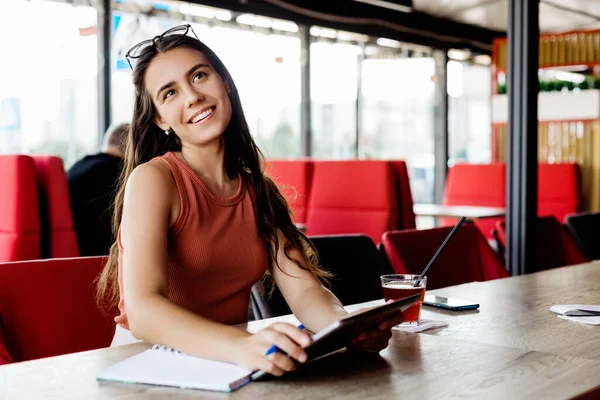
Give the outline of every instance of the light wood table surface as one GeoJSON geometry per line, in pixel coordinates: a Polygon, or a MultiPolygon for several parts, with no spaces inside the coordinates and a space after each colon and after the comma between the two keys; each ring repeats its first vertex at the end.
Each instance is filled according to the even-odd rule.
{"type": "MultiPolygon", "coordinates": [[[[547,310],[552,304],[571,303],[600,304],[600,263],[590,263],[523,276],[488,282],[479,282],[430,291],[436,294],[475,300],[481,304],[480,310],[460,313],[423,308],[422,318],[448,321],[450,326],[419,333],[408,333],[395,331],[389,347],[378,356],[369,356],[343,351],[315,361],[282,378],[264,382],[254,382],[230,394],[137,385],[97,382],[94,376],[104,368],[150,347],[144,343],[49,358],[0,367],[0,399],[58,398],[63,399],[160,399],[223,398],[244,399],[389,399],[393,398],[414,399],[470,398],[475,399],[566,399],[597,389],[600,396],[600,327],[584,325],[561,319],[547,310]]],[[[248,325],[248,330],[255,331],[276,320],[297,322],[292,315],[275,319],[253,322],[248,325]]],[[[347,307],[354,310],[363,305],[347,307]]]]}
{"type": "Polygon", "coordinates": [[[413,205],[413,210],[416,216],[428,216],[438,218],[444,217],[457,218],[463,216],[472,221],[481,218],[500,217],[504,217],[506,213],[506,209],[505,208],[459,205],[454,206],[434,204],[417,203],[413,205]]]}

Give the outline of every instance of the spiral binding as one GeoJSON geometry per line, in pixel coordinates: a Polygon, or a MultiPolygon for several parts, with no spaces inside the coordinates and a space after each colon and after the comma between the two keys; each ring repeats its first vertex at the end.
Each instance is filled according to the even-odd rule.
{"type": "Polygon", "coordinates": [[[152,350],[160,351],[168,353],[177,354],[186,354],[182,352],[169,347],[157,344],[155,344],[154,346],[153,344],[152,350]]]}

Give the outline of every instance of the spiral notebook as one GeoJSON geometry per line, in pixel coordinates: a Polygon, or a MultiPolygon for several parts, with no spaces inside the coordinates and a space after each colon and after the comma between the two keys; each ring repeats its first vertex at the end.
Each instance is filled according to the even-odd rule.
{"type": "Polygon", "coordinates": [[[118,363],[101,372],[96,379],[100,381],[108,381],[144,384],[206,390],[231,392],[251,381],[251,371],[233,364],[209,360],[191,356],[164,346],[154,345],[152,348],[118,363]]]}

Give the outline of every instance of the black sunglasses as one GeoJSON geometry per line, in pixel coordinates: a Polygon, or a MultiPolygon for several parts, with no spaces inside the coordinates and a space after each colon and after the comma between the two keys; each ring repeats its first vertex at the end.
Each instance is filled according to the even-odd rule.
{"type": "Polygon", "coordinates": [[[157,41],[163,40],[166,36],[184,36],[191,31],[195,38],[199,40],[193,29],[189,23],[184,25],[180,25],[169,29],[161,34],[154,37],[150,39],[147,39],[135,45],[126,53],[125,57],[131,69],[133,70],[131,60],[139,58],[148,48],[155,45],[157,41]]]}

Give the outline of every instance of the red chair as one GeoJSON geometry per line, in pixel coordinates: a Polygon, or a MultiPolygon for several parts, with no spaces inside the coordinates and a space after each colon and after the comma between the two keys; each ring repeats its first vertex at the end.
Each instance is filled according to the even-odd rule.
{"type": "Polygon", "coordinates": [[[274,178],[284,196],[287,200],[293,212],[296,223],[305,223],[312,176],[312,161],[308,160],[268,160],[266,166],[267,173],[274,178]]]}
{"type": "MultiPolygon", "coordinates": [[[[476,281],[484,281],[507,277],[510,276],[499,258],[489,246],[486,240],[477,227],[471,224],[460,227],[427,273],[427,289],[429,290],[476,281]]],[[[452,229],[450,226],[425,230],[411,230],[386,232],[381,239],[385,253],[396,273],[409,274],[420,274],[423,270],[452,229]]]]}
{"type": "MultiPolygon", "coordinates": [[[[570,265],[584,263],[590,261],[583,253],[565,227],[553,216],[547,216],[537,218],[536,234],[535,255],[536,264],[532,266],[527,265],[525,273],[530,273],[570,265]]],[[[494,234],[498,242],[499,248],[503,252],[506,248],[506,225],[505,221],[498,221],[494,234]]]]}
{"type": "Polygon", "coordinates": [[[31,157],[24,155],[2,155],[0,159],[0,170],[3,176],[2,183],[2,190],[0,194],[0,262],[17,261],[40,258],[40,225],[37,188],[34,163],[31,157]]]}
{"type": "Polygon", "coordinates": [[[579,165],[572,163],[565,163],[563,164],[539,164],[538,169],[538,216],[553,216],[561,223],[563,223],[566,215],[579,211],[581,200],[581,183],[579,165]]]}
{"type": "Polygon", "coordinates": [[[333,234],[343,234],[362,233],[370,236],[373,241],[378,242],[385,231],[397,229],[398,222],[396,194],[393,171],[389,163],[385,161],[323,161],[315,163],[307,220],[306,234],[311,236],[333,234]]]}
{"type": "Polygon", "coordinates": [[[95,286],[94,281],[106,263],[107,257],[86,257],[82,258],[56,259],[16,262],[0,264],[0,324],[0,364],[12,361],[17,362],[106,347],[110,345],[114,334],[115,324],[112,318],[101,313],[95,304],[95,286]],[[2,336],[4,339],[6,355],[2,361],[2,336]]]}
{"type": "Polygon", "coordinates": [[[42,258],[55,258],[76,257],[80,255],[72,217],[67,179],[61,158],[54,156],[34,156],[38,185],[41,191],[40,213],[41,217],[42,233],[41,241],[42,245],[42,258]]]}
{"type": "Polygon", "coordinates": [[[403,161],[397,160],[389,161],[394,171],[396,185],[398,204],[398,217],[399,215],[398,229],[416,229],[416,219],[413,207],[414,206],[407,167],[406,163],[403,161]]]}
{"type": "MultiPolygon", "coordinates": [[[[504,163],[481,164],[468,164],[457,164],[449,168],[448,171],[443,200],[443,205],[465,205],[495,207],[505,207],[506,201],[506,169],[504,163]]],[[[497,221],[501,220],[501,218],[484,218],[476,220],[476,225],[482,232],[486,238],[493,239],[492,231],[497,221]]],[[[441,225],[446,226],[454,226],[458,220],[445,218],[441,220],[441,225]]]]}
{"type": "Polygon", "coordinates": [[[6,340],[2,323],[0,322],[0,366],[7,364],[13,363],[14,361],[12,357],[8,351],[8,346],[7,348],[6,340]]]}

